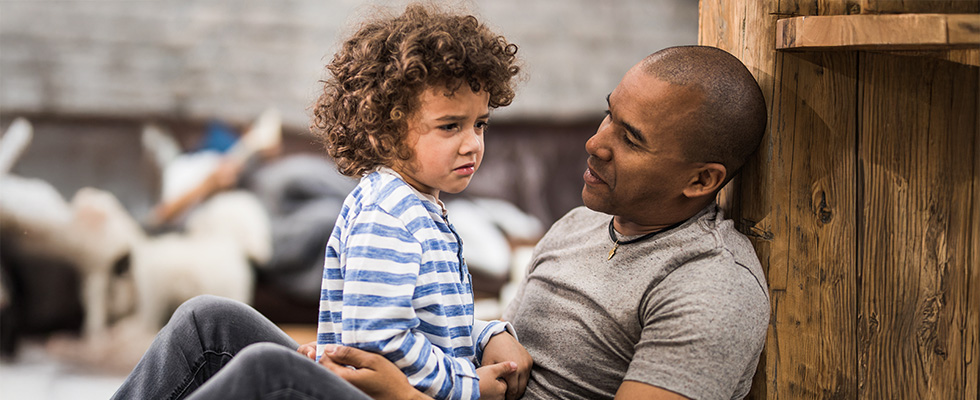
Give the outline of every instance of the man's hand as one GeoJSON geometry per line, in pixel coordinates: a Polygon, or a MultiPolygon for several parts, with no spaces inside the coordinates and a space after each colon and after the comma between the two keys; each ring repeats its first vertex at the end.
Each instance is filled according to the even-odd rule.
{"type": "Polygon", "coordinates": [[[314,361],[316,360],[316,340],[308,343],[300,345],[296,351],[314,361]]]}
{"type": "Polygon", "coordinates": [[[508,361],[489,365],[485,365],[475,370],[479,378],[480,399],[485,400],[504,400],[505,396],[508,391],[508,384],[505,378],[514,375],[517,369],[517,364],[512,361],[508,361]]]}
{"type": "Polygon", "coordinates": [[[383,356],[354,348],[342,346],[328,345],[320,359],[319,363],[372,398],[378,400],[411,400],[432,399],[414,388],[409,382],[401,370],[383,356]]]}
{"type": "Polygon", "coordinates": [[[530,355],[523,346],[518,343],[516,339],[507,332],[503,332],[492,337],[484,349],[482,363],[486,365],[499,363],[507,361],[512,361],[516,363],[517,367],[516,373],[511,374],[506,377],[507,385],[506,400],[515,400],[521,397],[524,393],[529,377],[533,361],[530,355]]]}

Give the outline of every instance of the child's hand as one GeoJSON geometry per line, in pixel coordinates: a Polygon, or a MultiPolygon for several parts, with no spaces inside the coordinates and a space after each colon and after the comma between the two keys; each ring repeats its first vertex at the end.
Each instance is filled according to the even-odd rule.
{"type": "Polygon", "coordinates": [[[514,400],[520,398],[524,393],[529,377],[533,361],[530,355],[522,345],[507,332],[503,332],[492,337],[484,349],[482,363],[486,365],[498,363],[506,361],[512,361],[516,363],[517,367],[516,373],[511,374],[506,377],[507,387],[506,400],[514,400]]]}
{"type": "Polygon", "coordinates": [[[515,373],[517,369],[517,364],[511,361],[482,366],[475,371],[479,377],[480,398],[487,400],[504,400],[508,389],[508,385],[505,378],[515,373]]]}
{"type": "Polygon", "coordinates": [[[315,361],[316,359],[316,341],[312,341],[312,342],[301,345],[298,347],[297,352],[315,361]]]}

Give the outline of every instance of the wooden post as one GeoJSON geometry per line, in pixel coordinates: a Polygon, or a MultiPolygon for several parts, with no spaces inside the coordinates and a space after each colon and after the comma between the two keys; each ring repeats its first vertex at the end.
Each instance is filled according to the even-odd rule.
{"type": "MultiPolygon", "coordinates": [[[[772,316],[767,342],[750,397],[762,399],[858,398],[977,399],[980,379],[980,142],[980,68],[975,66],[980,50],[952,50],[963,44],[930,42],[920,48],[914,43],[875,43],[873,35],[856,50],[852,42],[822,43],[819,51],[776,51],[776,20],[804,16],[835,16],[860,37],[863,21],[879,24],[882,19],[856,16],[874,10],[890,13],[965,14],[960,16],[884,17],[891,21],[972,20],[971,14],[980,16],[980,1],[920,2],[873,0],[850,1],[752,0],[744,2],[700,0],[700,43],[725,49],[741,59],[759,81],[770,108],[769,126],[762,146],[726,194],[736,225],[751,238],[766,270],[772,299],[772,316]]],[[[820,43],[820,37],[805,36],[795,43],[820,43]]],[[[906,42],[926,37],[912,33],[906,42]]],[[[925,29],[937,29],[923,21],[925,29]]]]}

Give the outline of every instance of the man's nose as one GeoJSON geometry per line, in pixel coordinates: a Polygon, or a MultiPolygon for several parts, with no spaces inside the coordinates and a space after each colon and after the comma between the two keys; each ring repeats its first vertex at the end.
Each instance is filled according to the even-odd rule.
{"type": "Polygon", "coordinates": [[[586,150],[590,155],[603,160],[610,160],[612,153],[608,145],[608,139],[609,133],[608,124],[604,124],[599,127],[594,135],[586,141],[586,150]]]}

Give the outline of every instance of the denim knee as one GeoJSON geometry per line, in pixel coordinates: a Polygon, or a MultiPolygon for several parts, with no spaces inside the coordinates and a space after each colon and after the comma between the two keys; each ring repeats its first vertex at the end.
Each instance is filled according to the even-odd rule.
{"type": "Polygon", "coordinates": [[[261,373],[268,373],[268,371],[277,371],[288,370],[289,365],[297,362],[296,357],[300,355],[294,350],[274,343],[264,342],[249,345],[242,349],[235,358],[237,363],[250,367],[254,367],[261,373]]]}
{"type": "Polygon", "coordinates": [[[213,295],[198,295],[186,301],[177,308],[174,315],[183,315],[185,314],[198,316],[207,315],[212,315],[216,317],[220,317],[234,315],[249,310],[248,306],[237,301],[222,297],[213,295]]]}

